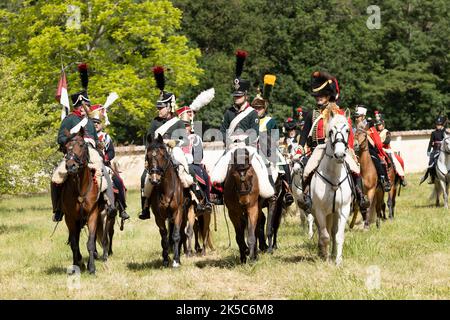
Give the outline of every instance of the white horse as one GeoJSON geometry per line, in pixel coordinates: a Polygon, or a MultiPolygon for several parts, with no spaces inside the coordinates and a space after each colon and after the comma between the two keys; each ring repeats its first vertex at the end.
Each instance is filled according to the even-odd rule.
{"type": "Polygon", "coordinates": [[[436,172],[435,187],[434,192],[436,196],[436,205],[439,206],[439,198],[441,193],[443,193],[444,203],[444,207],[448,210],[448,194],[450,179],[450,135],[444,132],[444,138],[442,142],[440,152],[436,166],[436,172]]]}
{"type": "Polygon", "coordinates": [[[308,235],[310,240],[313,236],[313,228],[314,218],[311,213],[312,212],[307,212],[300,207],[299,203],[303,203],[303,196],[304,198],[302,179],[304,168],[301,158],[294,161],[291,175],[292,177],[291,189],[297,204],[297,206],[300,212],[301,223],[304,228],[308,222],[308,235]]]}
{"type": "Polygon", "coordinates": [[[317,224],[319,232],[319,253],[321,257],[327,260],[330,258],[328,246],[330,242],[330,236],[332,241],[332,255],[335,259],[336,264],[339,265],[342,261],[342,255],[344,239],[344,232],[349,215],[352,201],[351,176],[347,169],[344,159],[348,145],[349,127],[348,121],[345,116],[330,114],[330,118],[326,128],[328,135],[325,154],[321,161],[312,178],[310,187],[312,204],[312,212],[317,224]]]}

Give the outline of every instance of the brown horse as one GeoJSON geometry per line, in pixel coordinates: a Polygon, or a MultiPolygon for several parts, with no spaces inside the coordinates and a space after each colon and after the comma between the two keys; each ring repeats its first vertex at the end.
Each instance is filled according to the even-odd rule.
{"type": "MultiPolygon", "coordinates": [[[[377,202],[377,198],[375,197],[378,183],[378,178],[375,166],[369,152],[369,148],[366,128],[362,125],[358,125],[355,135],[355,152],[359,160],[363,182],[364,192],[368,197],[370,205],[366,212],[361,212],[364,220],[364,228],[368,230],[371,219],[373,213],[376,212],[377,202]]],[[[355,223],[358,211],[358,205],[357,201],[354,201],[353,212],[353,217],[349,227],[352,229],[355,223]]]]}
{"type": "Polygon", "coordinates": [[[89,158],[88,144],[83,140],[84,130],[82,127],[78,134],[72,135],[66,130],[65,134],[69,139],[65,146],[67,151],[65,157],[68,176],[63,186],[62,193],[62,209],[69,232],[69,241],[73,255],[73,265],[85,269],[79,247],[80,231],[87,222],[89,233],[87,247],[89,254],[88,269],[91,274],[95,274],[95,264],[96,250],[95,246],[97,229],[99,221],[100,212],[103,211],[105,204],[103,199],[99,199],[99,182],[94,181],[94,174],[88,166],[89,158]]]}
{"type": "Polygon", "coordinates": [[[240,262],[245,264],[247,252],[251,260],[256,260],[257,256],[257,251],[256,247],[257,243],[255,233],[258,229],[259,238],[260,242],[265,241],[263,236],[260,232],[262,222],[262,218],[260,206],[258,178],[254,169],[251,164],[252,156],[246,148],[235,149],[232,155],[232,162],[229,166],[226,178],[224,182],[224,201],[235,230],[237,243],[240,251],[240,262]],[[246,228],[248,232],[248,248],[245,239],[245,232],[246,228]]]}
{"type": "Polygon", "coordinates": [[[191,204],[188,209],[187,221],[187,225],[185,231],[187,237],[186,241],[185,252],[187,256],[193,256],[192,242],[192,238],[195,237],[195,252],[205,256],[207,247],[214,251],[214,248],[212,242],[210,230],[211,214],[203,214],[197,217],[195,214],[193,205],[191,204]],[[200,239],[202,242],[202,246],[200,246],[200,239]]]}
{"type": "Polygon", "coordinates": [[[180,249],[185,237],[184,229],[186,224],[186,219],[183,208],[184,196],[182,184],[176,173],[175,167],[171,159],[171,157],[162,138],[159,134],[158,137],[152,140],[150,136],[148,138],[149,144],[147,148],[146,161],[149,166],[149,171],[150,181],[153,187],[150,199],[152,210],[155,216],[155,220],[160,232],[162,249],[163,263],[165,267],[169,267],[169,256],[170,236],[173,243],[173,251],[174,255],[173,262],[173,267],[179,267],[180,263],[180,249]],[[166,224],[168,219],[170,232],[168,232],[166,224]]]}

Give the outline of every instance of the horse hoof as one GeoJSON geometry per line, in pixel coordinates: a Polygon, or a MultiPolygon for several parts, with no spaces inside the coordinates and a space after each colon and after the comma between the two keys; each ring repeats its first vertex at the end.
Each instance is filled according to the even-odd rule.
{"type": "Polygon", "coordinates": [[[93,256],[95,260],[98,260],[99,259],[99,255],[98,252],[94,252],[93,256]]]}
{"type": "Polygon", "coordinates": [[[173,261],[172,267],[175,268],[179,268],[180,267],[180,263],[179,263],[175,261],[173,261]]]}
{"type": "Polygon", "coordinates": [[[273,254],[273,248],[268,248],[267,251],[268,254],[273,254]]]}
{"type": "Polygon", "coordinates": [[[168,267],[169,266],[169,262],[170,261],[167,260],[163,261],[163,265],[164,267],[168,267]]]}

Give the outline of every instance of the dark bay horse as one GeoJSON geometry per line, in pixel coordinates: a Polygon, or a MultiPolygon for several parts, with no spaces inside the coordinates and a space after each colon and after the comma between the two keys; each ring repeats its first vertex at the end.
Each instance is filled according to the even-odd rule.
{"type": "Polygon", "coordinates": [[[183,209],[184,199],[183,187],[180,180],[176,174],[176,170],[162,137],[159,134],[158,137],[152,140],[150,136],[148,136],[149,145],[147,146],[146,159],[148,166],[150,181],[153,187],[150,200],[152,211],[161,236],[161,240],[163,263],[165,267],[169,267],[169,256],[170,236],[173,243],[173,250],[174,254],[173,263],[173,267],[179,267],[180,263],[180,253],[181,245],[185,239],[185,235],[184,231],[187,219],[183,209]],[[166,224],[168,219],[170,232],[169,233],[166,224]]]}
{"type": "Polygon", "coordinates": [[[229,216],[233,224],[236,235],[236,239],[240,252],[240,262],[245,264],[247,253],[252,261],[257,259],[257,248],[256,232],[258,229],[259,242],[265,242],[264,236],[259,231],[264,228],[262,219],[259,192],[258,178],[254,169],[251,164],[252,156],[246,148],[239,148],[234,151],[232,155],[232,162],[229,166],[227,174],[224,183],[224,202],[228,210],[229,216]],[[245,232],[247,228],[248,234],[247,236],[248,248],[245,239],[245,232]]]}
{"type": "Polygon", "coordinates": [[[95,181],[94,177],[95,173],[88,167],[89,155],[88,144],[84,140],[84,130],[82,127],[78,134],[72,135],[66,130],[65,134],[69,139],[65,146],[67,151],[65,157],[68,176],[63,186],[62,193],[62,209],[69,232],[69,241],[73,255],[73,265],[80,267],[80,269],[84,269],[84,265],[82,261],[82,256],[79,247],[79,242],[81,229],[87,224],[89,233],[87,247],[89,253],[88,270],[91,274],[95,273],[96,239],[100,217],[100,212],[104,210],[105,204],[102,197],[99,198],[99,182],[95,181]]]}

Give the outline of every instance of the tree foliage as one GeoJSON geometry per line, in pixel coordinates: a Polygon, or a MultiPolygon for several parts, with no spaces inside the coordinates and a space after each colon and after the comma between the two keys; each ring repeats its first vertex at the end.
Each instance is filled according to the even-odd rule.
{"type": "Polygon", "coordinates": [[[54,136],[56,130],[51,120],[38,110],[44,106],[38,101],[42,90],[36,86],[27,87],[23,84],[27,81],[24,74],[17,75],[18,65],[9,59],[0,57],[0,93],[0,117],[2,124],[0,132],[0,195],[41,191],[47,188],[49,182],[48,178],[57,160],[56,143],[54,136]]]}
{"type": "MultiPolygon", "coordinates": [[[[0,10],[0,42],[2,54],[14,59],[20,59],[19,71],[27,75],[27,86],[39,83],[42,93],[39,98],[41,102],[49,103],[53,101],[62,63],[67,67],[69,89],[72,93],[81,89],[76,70],[76,62],[88,62],[90,75],[89,92],[91,100],[95,103],[104,103],[109,92],[116,91],[121,98],[111,108],[111,132],[116,140],[140,143],[147,126],[155,111],[155,101],[159,93],[155,86],[151,69],[155,65],[162,65],[166,68],[167,88],[178,94],[188,87],[198,83],[197,78],[201,73],[196,61],[200,54],[199,50],[190,48],[187,44],[187,38],[179,33],[181,16],[181,11],[173,6],[170,1],[96,0],[50,0],[48,1],[25,1],[11,4],[0,10]],[[80,23],[67,24],[78,19],[80,23]]],[[[55,105],[45,112],[58,113],[60,109],[55,105]]]]}
{"type": "MultiPolygon", "coordinates": [[[[295,0],[276,1],[264,0],[233,1],[219,0],[215,1],[199,0],[194,2],[187,0],[175,0],[174,4],[183,11],[182,29],[202,53],[199,65],[206,71],[200,78],[200,87],[216,86],[217,98],[198,115],[212,125],[219,126],[224,109],[233,102],[230,96],[234,62],[234,51],[239,48],[248,50],[250,54],[245,66],[244,77],[261,84],[264,73],[269,72],[278,75],[272,98],[271,112],[280,120],[292,115],[292,110],[300,105],[312,108],[314,103],[309,94],[310,73],[317,69],[327,70],[338,78],[341,89],[341,106],[352,108],[357,104],[366,104],[371,112],[377,109],[384,113],[389,128],[393,130],[429,128],[439,113],[446,114],[448,110],[450,86],[450,43],[448,39],[450,28],[450,2],[443,0],[432,1],[414,0],[405,1],[387,0],[380,3],[381,29],[369,29],[366,24],[370,15],[366,10],[372,3],[367,0],[339,1],[295,0]]],[[[197,88],[192,88],[185,95],[195,96],[197,88]]]]}

